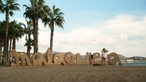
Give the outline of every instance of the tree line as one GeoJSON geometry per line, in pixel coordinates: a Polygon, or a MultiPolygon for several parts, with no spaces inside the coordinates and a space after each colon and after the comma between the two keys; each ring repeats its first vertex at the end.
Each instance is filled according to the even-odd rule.
{"type": "Polygon", "coordinates": [[[64,28],[63,26],[65,21],[63,16],[64,14],[61,10],[60,8],[56,8],[54,4],[52,8],[51,8],[46,4],[45,0],[29,0],[30,2],[29,6],[28,4],[24,4],[23,7],[25,7],[25,11],[23,15],[25,18],[27,23],[25,26],[25,24],[21,22],[17,22],[16,20],[12,21],[10,21],[10,16],[13,16],[14,13],[15,15],[14,11],[20,10],[19,6],[21,5],[14,0],[0,0],[0,13],[3,13],[5,16],[5,20],[1,21],[0,22],[0,59],[1,57],[1,53],[3,53],[4,64],[7,64],[8,60],[8,51],[11,51],[12,49],[16,49],[16,40],[19,40],[22,36],[26,35],[25,39],[26,41],[27,42],[23,45],[27,47],[27,52],[28,56],[30,56],[30,52],[32,45],[33,47],[34,53],[38,52],[38,34],[39,22],[37,21],[41,20],[44,25],[49,27],[51,31],[50,36],[50,48],[52,52],[53,50],[53,45],[54,27],[55,25],[59,27],[64,28]],[[33,37],[30,36],[32,35],[33,37]],[[3,52],[2,50],[3,47],[3,52]]]}

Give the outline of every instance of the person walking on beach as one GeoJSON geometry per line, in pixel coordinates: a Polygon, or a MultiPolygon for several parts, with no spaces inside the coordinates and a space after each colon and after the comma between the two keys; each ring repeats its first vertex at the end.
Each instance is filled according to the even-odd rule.
{"type": "Polygon", "coordinates": [[[108,49],[107,51],[104,47],[101,52],[102,58],[102,65],[105,66],[107,57],[108,49]]]}

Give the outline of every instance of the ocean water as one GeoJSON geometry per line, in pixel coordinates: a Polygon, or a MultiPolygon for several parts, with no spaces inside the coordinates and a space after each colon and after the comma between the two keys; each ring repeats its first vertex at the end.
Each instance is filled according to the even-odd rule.
{"type": "Polygon", "coordinates": [[[124,66],[146,66],[146,62],[144,63],[123,63],[124,66]]]}

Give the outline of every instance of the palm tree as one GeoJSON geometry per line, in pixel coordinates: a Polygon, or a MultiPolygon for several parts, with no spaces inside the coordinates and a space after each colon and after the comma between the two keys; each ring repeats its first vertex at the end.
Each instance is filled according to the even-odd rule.
{"type": "MultiPolygon", "coordinates": [[[[12,43],[11,41],[13,41],[13,45],[12,45],[12,49],[16,49],[16,40],[19,40],[24,34],[24,28],[26,27],[24,23],[21,22],[17,23],[17,21],[13,20],[15,21],[10,22],[9,27],[9,32],[8,30],[9,36],[10,37],[8,37],[10,42],[11,43],[12,43]]],[[[10,45],[11,47],[11,45],[10,43],[10,45]]],[[[11,51],[11,48],[10,49],[11,51]]]]}
{"type": "MultiPolygon", "coordinates": [[[[16,40],[15,42],[16,38],[18,41],[20,37],[21,38],[24,34],[24,27],[23,29],[24,24],[20,22],[21,23],[17,23],[14,19],[14,21],[11,21],[9,24],[8,35],[8,39],[10,43],[9,47],[10,46],[9,50],[10,49],[11,51],[11,45],[13,40],[13,45],[12,46],[14,50],[16,47],[16,40]]],[[[0,56],[2,52],[2,48],[4,43],[4,37],[5,39],[4,35],[4,31],[5,23],[7,21],[2,21],[4,22],[0,22],[0,56]]]]}
{"type": "Polygon", "coordinates": [[[9,50],[7,51],[11,51],[12,47],[12,43],[14,36],[15,38],[15,32],[16,34],[15,29],[16,31],[15,25],[16,27],[16,21],[11,21],[9,24],[8,37],[9,46],[9,50]]]}
{"type": "Polygon", "coordinates": [[[19,4],[15,3],[15,0],[3,0],[5,1],[1,0],[0,3],[0,10],[3,14],[5,11],[5,18],[6,22],[5,31],[5,35],[4,44],[4,48],[5,62],[7,63],[8,49],[8,34],[9,20],[9,15],[12,16],[14,14],[13,11],[18,10],[19,10],[19,6],[18,8],[19,4]]]}
{"type": "Polygon", "coordinates": [[[63,15],[64,15],[63,11],[62,13],[60,9],[55,7],[55,4],[52,9],[49,13],[48,16],[49,14],[48,18],[45,17],[43,21],[45,24],[46,26],[48,24],[51,30],[50,43],[50,48],[52,52],[53,50],[53,43],[54,29],[54,25],[56,25],[62,28],[64,28],[63,25],[65,21],[63,15]]]}
{"type": "MultiPolygon", "coordinates": [[[[1,61],[2,53],[2,49],[4,42],[4,27],[5,21],[1,21],[3,22],[0,21],[0,61],[1,61]]],[[[1,62],[0,63],[1,65],[1,62]]]]}
{"type": "Polygon", "coordinates": [[[32,28],[33,24],[32,26],[32,21],[26,21],[27,23],[27,28],[25,28],[26,40],[26,42],[24,46],[27,46],[27,54],[30,59],[30,54],[31,46],[35,45],[33,43],[33,39],[31,37],[32,32],[32,28]]]}
{"type": "Polygon", "coordinates": [[[30,0],[31,5],[29,6],[25,5],[23,6],[27,8],[24,10],[26,10],[24,14],[25,18],[28,18],[33,21],[33,31],[34,45],[34,53],[38,52],[38,21],[41,17],[41,19],[45,16],[46,16],[49,11],[49,8],[46,4],[45,6],[45,1],[43,0],[30,0]]]}

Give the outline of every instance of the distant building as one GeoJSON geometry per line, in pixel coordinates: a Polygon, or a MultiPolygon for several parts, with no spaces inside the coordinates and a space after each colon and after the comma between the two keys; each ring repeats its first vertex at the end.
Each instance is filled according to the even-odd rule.
{"type": "Polygon", "coordinates": [[[132,59],[127,59],[127,63],[134,63],[134,60],[132,59]]]}
{"type": "Polygon", "coordinates": [[[127,63],[127,60],[121,60],[122,63],[127,63]]]}

